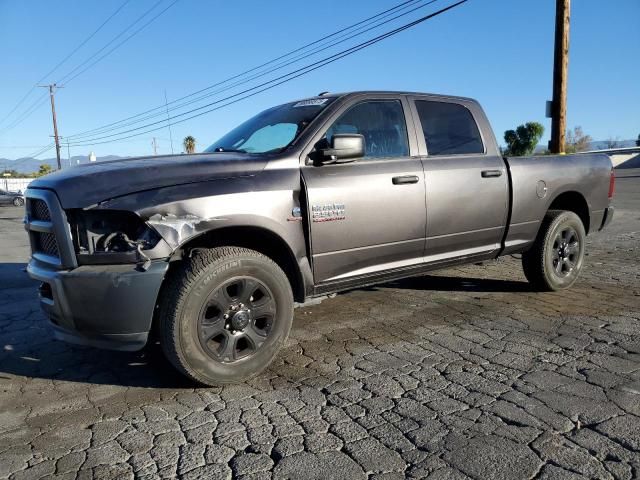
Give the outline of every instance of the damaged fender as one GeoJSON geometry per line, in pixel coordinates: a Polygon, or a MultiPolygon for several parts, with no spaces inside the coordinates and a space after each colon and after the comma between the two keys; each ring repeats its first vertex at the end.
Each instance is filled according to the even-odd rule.
{"type": "Polygon", "coordinates": [[[300,191],[300,178],[296,162],[289,168],[265,170],[256,175],[231,178],[166,187],[149,191],[140,192],[101,203],[96,208],[129,210],[135,212],[159,233],[174,252],[196,237],[222,228],[237,227],[256,227],[270,231],[282,239],[288,246],[295,258],[307,258],[303,223],[289,221],[293,211],[301,208],[299,197],[300,191]]]}

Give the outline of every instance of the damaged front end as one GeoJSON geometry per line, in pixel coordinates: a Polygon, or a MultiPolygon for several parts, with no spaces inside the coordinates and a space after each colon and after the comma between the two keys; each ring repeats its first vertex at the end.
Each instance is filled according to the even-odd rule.
{"type": "Polygon", "coordinates": [[[204,221],[196,216],[191,214],[180,216],[168,213],[164,215],[157,213],[148,218],[148,222],[168,243],[174,247],[178,246],[188,239],[200,233],[197,226],[204,221]]]}
{"type": "Polygon", "coordinates": [[[167,258],[171,253],[171,248],[156,231],[133,212],[118,210],[91,210],[73,209],[66,212],[71,231],[71,235],[79,265],[136,264],[141,270],[147,270],[152,259],[167,258]]]}
{"type": "Polygon", "coordinates": [[[151,326],[159,291],[169,266],[168,258],[172,250],[156,231],[134,212],[118,209],[78,208],[64,209],[56,195],[49,190],[29,188],[27,192],[25,227],[29,233],[32,251],[32,257],[27,267],[28,275],[42,283],[39,290],[40,304],[49,319],[55,337],[68,342],[122,350],[138,350],[146,344],[151,326]]]}

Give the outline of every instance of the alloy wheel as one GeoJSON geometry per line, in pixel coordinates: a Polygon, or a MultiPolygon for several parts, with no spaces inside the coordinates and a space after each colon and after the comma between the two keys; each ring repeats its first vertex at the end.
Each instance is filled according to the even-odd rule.
{"type": "Polygon", "coordinates": [[[561,229],[555,236],[551,251],[553,270],[555,275],[562,278],[566,277],[573,272],[579,259],[580,251],[580,245],[578,235],[574,228],[568,226],[561,229]]]}
{"type": "Polygon", "coordinates": [[[249,277],[236,277],[226,282],[211,293],[201,310],[198,325],[198,335],[201,345],[210,357],[222,363],[233,363],[251,356],[260,349],[269,336],[276,316],[276,303],[273,294],[265,284],[255,278],[249,277]]]}

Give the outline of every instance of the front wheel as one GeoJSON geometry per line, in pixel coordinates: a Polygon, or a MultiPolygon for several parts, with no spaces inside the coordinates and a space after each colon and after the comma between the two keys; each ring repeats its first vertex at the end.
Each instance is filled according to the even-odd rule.
{"type": "Polygon", "coordinates": [[[223,247],[206,250],[197,250],[171,275],[163,292],[160,308],[161,343],[166,356],[179,371],[196,381],[210,386],[243,381],[256,375],[269,365],[288,337],[293,317],[293,295],[287,276],[271,259],[253,250],[233,247],[223,247]]]}
{"type": "Polygon", "coordinates": [[[15,197],[13,200],[13,205],[17,207],[23,206],[24,204],[24,199],[20,197],[15,197]]]}
{"type": "Polygon", "coordinates": [[[568,211],[553,210],[548,212],[544,219],[537,237],[531,249],[522,255],[522,262],[525,276],[536,289],[546,291],[553,291],[569,288],[575,283],[583,267],[586,235],[582,221],[575,213],[568,211]]]}

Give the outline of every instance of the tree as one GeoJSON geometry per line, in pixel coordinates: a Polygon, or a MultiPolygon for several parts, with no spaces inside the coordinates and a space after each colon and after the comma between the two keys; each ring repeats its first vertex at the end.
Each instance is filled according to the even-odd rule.
{"type": "Polygon", "coordinates": [[[620,148],[622,144],[621,143],[619,139],[619,137],[613,138],[614,137],[610,137],[605,141],[605,145],[607,149],[613,149],[620,148]]]}
{"type": "Polygon", "coordinates": [[[590,144],[593,140],[591,136],[584,134],[581,126],[577,126],[572,130],[568,130],[566,135],[565,146],[565,153],[574,153],[583,152],[589,150],[590,144]]]}
{"type": "Polygon", "coordinates": [[[184,138],[183,143],[184,149],[186,153],[191,154],[195,152],[196,144],[196,139],[192,136],[189,135],[184,138]]]}
{"type": "Polygon", "coordinates": [[[52,172],[53,170],[50,164],[41,164],[38,171],[37,176],[43,176],[48,174],[52,172]]]}
{"type": "Polygon", "coordinates": [[[640,148],[640,134],[639,134],[636,141],[636,146],[639,146],[640,148]]]}
{"type": "Polygon", "coordinates": [[[539,141],[544,133],[544,127],[540,123],[534,122],[528,122],[523,125],[518,126],[516,130],[507,130],[504,134],[504,139],[507,145],[506,154],[512,156],[520,156],[531,155],[534,151],[539,141]]]}

